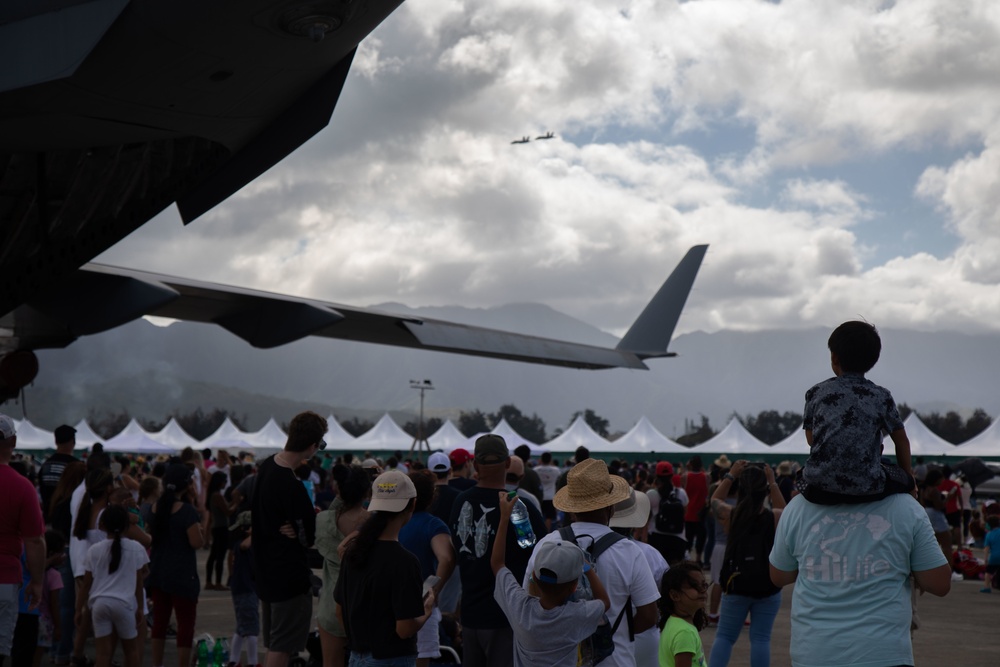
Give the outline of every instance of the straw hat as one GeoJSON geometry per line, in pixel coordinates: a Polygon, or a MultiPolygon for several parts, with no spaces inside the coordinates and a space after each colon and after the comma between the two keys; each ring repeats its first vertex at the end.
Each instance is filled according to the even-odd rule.
{"type": "Polygon", "coordinates": [[[730,469],[731,465],[730,461],[726,455],[727,454],[722,454],[714,461],[714,465],[720,468],[725,469],[730,469]]]}
{"type": "Polygon", "coordinates": [[[567,485],[558,491],[553,500],[553,505],[559,510],[576,513],[593,511],[613,505],[630,497],[631,489],[626,480],[619,476],[609,474],[607,466],[604,461],[597,459],[587,459],[571,468],[567,477],[567,485]]]}
{"type": "Polygon", "coordinates": [[[629,497],[615,505],[615,513],[610,522],[609,527],[640,528],[648,523],[650,515],[650,500],[646,493],[630,490],[629,497]]]}

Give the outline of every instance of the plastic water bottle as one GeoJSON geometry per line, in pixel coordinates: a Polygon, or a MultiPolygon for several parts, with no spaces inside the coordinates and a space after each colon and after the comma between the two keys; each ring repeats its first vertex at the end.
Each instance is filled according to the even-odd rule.
{"type": "Polygon", "coordinates": [[[224,636],[221,641],[222,641],[222,660],[221,665],[224,667],[228,666],[230,659],[230,647],[227,639],[224,636]]]}
{"type": "MultiPolygon", "coordinates": [[[[523,549],[529,548],[535,545],[537,540],[532,528],[528,512],[522,500],[518,498],[513,505],[510,519],[516,534],[518,546],[523,549]]],[[[516,497],[516,491],[512,491],[508,496],[512,498],[516,497]]]]}
{"type": "Polygon", "coordinates": [[[203,638],[198,640],[197,647],[197,663],[198,667],[210,667],[211,663],[210,661],[208,641],[203,638]]]}
{"type": "Polygon", "coordinates": [[[214,667],[226,667],[226,663],[223,656],[224,650],[221,637],[215,640],[215,642],[212,653],[214,667]]]}

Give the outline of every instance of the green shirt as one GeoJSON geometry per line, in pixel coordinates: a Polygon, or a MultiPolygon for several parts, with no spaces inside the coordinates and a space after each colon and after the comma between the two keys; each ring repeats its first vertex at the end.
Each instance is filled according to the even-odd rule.
{"type": "Polygon", "coordinates": [[[704,667],[706,663],[701,640],[697,629],[690,623],[676,616],[670,616],[660,636],[658,655],[658,661],[659,667],[675,667],[675,655],[683,653],[693,653],[692,663],[692,667],[704,667]]]}

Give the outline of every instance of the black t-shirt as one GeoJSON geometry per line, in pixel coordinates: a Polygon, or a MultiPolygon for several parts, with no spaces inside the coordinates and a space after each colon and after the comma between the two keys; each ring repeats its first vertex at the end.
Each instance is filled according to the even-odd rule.
{"type": "Polygon", "coordinates": [[[278,465],[272,456],[264,460],[259,467],[252,495],[252,547],[258,596],[264,602],[280,602],[311,591],[311,573],[306,552],[315,540],[315,513],[307,491],[291,469],[278,465]],[[281,526],[289,522],[298,532],[298,539],[289,538],[279,533],[281,526]]]}
{"type": "Polygon", "coordinates": [[[457,489],[461,492],[467,490],[476,486],[477,482],[472,479],[461,477],[453,477],[448,482],[449,485],[457,489]]]}
{"type": "Polygon", "coordinates": [[[42,465],[39,472],[39,487],[42,503],[42,514],[48,517],[50,509],[49,505],[53,493],[66,467],[77,460],[73,455],[56,452],[49,457],[42,465]]]}
{"type": "Polygon", "coordinates": [[[395,541],[377,540],[362,568],[355,568],[346,558],[342,563],[339,577],[334,590],[334,599],[343,608],[344,624],[350,649],[356,652],[370,652],[374,658],[383,659],[417,654],[416,636],[402,640],[396,633],[396,621],[417,618],[423,615],[422,582],[417,558],[395,541]]]}
{"type": "Polygon", "coordinates": [[[429,509],[430,513],[439,518],[448,526],[451,518],[451,513],[455,500],[461,492],[458,489],[448,484],[440,484],[435,487],[436,495],[429,509]]]}
{"type": "Polygon", "coordinates": [[[535,496],[540,500],[544,497],[540,478],[537,473],[532,468],[525,466],[524,474],[518,486],[535,496]]]}
{"type": "Polygon", "coordinates": [[[184,503],[177,512],[171,513],[167,531],[162,534],[154,533],[150,562],[149,585],[169,594],[197,600],[201,589],[197,565],[197,553],[190,543],[187,530],[199,521],[197,510],[190,504],[184,503]]]}
{"type": "MultiPolygon", "coordinates": [[[[509,628],[509,622],[494,598],[495,579],[490,563],[493,544],[499,522],[498,489],[485,489],[477,486],[460,494],[455,500],[448,526],[451,530],[462,584],[461,615],[463,626],[480,629],[509,628]]],[[[533,549],[523,549],[518,546],[515,531],[509,526],[505,556],[506,564],[519,582],[523,579],[533,549]]],[[[544,518],[532,503],[525,503],[536,539],[541,539],[546,533],[544,518]]]]}

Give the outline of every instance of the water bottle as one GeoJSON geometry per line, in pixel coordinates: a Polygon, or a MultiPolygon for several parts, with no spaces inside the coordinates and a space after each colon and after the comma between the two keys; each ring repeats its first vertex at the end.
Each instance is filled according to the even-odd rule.
{"type": "Polygon", "coordinates": [[[226,663],[223,659],[223,649],[222,640],[220,636],[215,642],[212,653],[214,667],[226,667],[226,663]]]}
{"type": "MultiPolygon", "coordinates": [[[[529,548],[535,545],[537,540],[532,528],[528,512],[522,500],[518,498],[513,505],[510,519],[516,533],[517,543],[520,548],[525,549],[529,548]]],[[[508,496],[512,498],[516,497],[516,491],[511,491],[508,496]]]]}
{"type": "Polygon", "coordinates": [[[197,642],[197,663],[198,667],[210,667],[209,651],[208,642],[206,639],[202,638],[197,642]]]}
{"type": "Polygon", "coordinates": [[[230,647],[227,639],[224,636],[222,639],[222,660],[221,665],[224,667],[228,666],[230,659],[230,647]]]}

